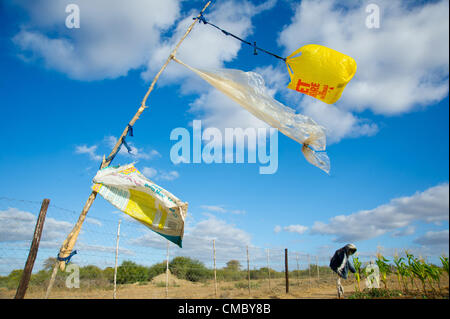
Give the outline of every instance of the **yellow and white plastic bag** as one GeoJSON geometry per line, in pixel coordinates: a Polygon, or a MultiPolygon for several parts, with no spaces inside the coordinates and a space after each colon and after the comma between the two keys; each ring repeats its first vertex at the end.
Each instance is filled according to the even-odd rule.
{"type": "Polygon", "coordinates": [[[166,238],[181,247],[184,231],[184,223],[187,212],[188,204],[182,201],[166,190],[149,180],[136,169],[132,163],[127,165],[116,167],[107,167],[99,170],[93,180],[92,189],[97,192],[115,207],[143,224],[160,235],[166,238]]]}

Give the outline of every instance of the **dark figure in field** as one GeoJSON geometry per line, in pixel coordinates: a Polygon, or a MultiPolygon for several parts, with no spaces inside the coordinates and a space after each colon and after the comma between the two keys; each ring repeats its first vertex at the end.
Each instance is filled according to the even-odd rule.
{"type": "Polygon", "coordinates": [[[348,257],[352,255],[357,251],[356,247],[352,244],[347,244],[347,245],[337,250],[334,254],[330,262],[330,267],[333,271],[337,273],[338,277],[337,282],[337,294],[339,299],[345,293],[340,281],[342,279],[340,278],[347,279],[349,269],[353,273],[357,272],[348,257]]]}

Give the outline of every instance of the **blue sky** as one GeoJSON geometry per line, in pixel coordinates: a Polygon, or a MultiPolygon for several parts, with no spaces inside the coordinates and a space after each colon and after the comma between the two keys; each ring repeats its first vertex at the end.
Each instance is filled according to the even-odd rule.
{"type": "MultiPolygon", "coordinates": [[[[223,244],[225,262],[232,254],[232,246],[283,249],[324,256],[352,241],[363,254],[371,255],[381,246],[388,255],[396,250],[411,249],[428,256],[448,253],[449,106],[448,93],[448,2],[401,3],[377,2],[381,10],[380,29],[370,29],[365,26],[367,1],[354,1],[337,8],[333,1],[277,1],[261,2],[217,1],[205,12],[206,18],[228,30],[284,57],[300,46],[311,43],[322,44],[352,56],[358,64],[358,71],[336,104],[329,105],[286,89],[289,79],[284,63],[262,53],[254,57],[252,49],[208,26],[199,23],[182,45],[177,56],[184,62],[199,68],[232,68],[261,73],[277,100],[318,122],[329,130],[327,151],[331,161],[330,176],[309,164],[301,154],[301,145],[283,135],[278,135],[278,171],[271,175],[259,175],[258,164],[172,164],[169,153],[175,142],[168,139],[172,130],[180,126],[191,130],[190,124],[195,118],[213,127],[257,127],[260,121],[172,61],[147,102],[148,108],[134,127],[134,136],[127,139],[134,148],[134,157],[121,152],[114,161],[115,165],[136,161],[139,170],[189,205],[184,248],[174,252],[203,259],[203,241],[214,238],[223,244]]],[[[122,1],[33,1],[7,0],[0,6],[0,91],[3,150],[0,154],[0,197],[38,201],[49,197],[53,205],[79,212],[90,193],[91,181],[100,163],[99,157],[110,154],[112,140],[119,135],[137,110],[151,80],[196,13],[204,5],[203,1],[129,1],[126,6],[122,1]],[[80,6],[80,29],[67,29],[65,7],[69,2],[80,6]]],[[[37,206],[1,199],[0,253],[14,257],[11,247],[23,247],[32,232],[30,223],[20,223],[20,214],[37,214],[37,206]]],[[[165,242],[144,227],[130,223],[142,233],[123,241],[123,249],[155,251],[153,262],[164,258],[165,242]]],[[[99,232],[114,233],[117,220],[126,218],[99,196],[88,216],[98,221],[99,232]]],[[[57,235],[48,238],[47,256],[54,255],[71,226],[60,222],[73,222],[76,215],[56,209],[48,211],[57,235]]],[[[92,235],[80,239],[80,243],[111,247],[115,246],[114,238],[96,238],[92,235]]],[[[77,256],[79,262],[92,262],[88,254],[77,256]]],[[[17,266],[9,263],[1,271],[17,266]]]]}

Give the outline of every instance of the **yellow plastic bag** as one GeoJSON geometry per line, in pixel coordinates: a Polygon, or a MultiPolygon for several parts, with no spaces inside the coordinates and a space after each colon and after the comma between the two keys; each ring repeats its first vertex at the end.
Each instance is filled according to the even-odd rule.
{"type": "Polygon", "coordinates": [[[286,58],[286,63],[291,79],[288,88],[311,96],[329,104],[335,103],[340,97],[346,85],[352,78],[356,72],[357,66],[355,60],[351,57],[324,46],[314,44],[310,44],[302,47],[294,52],[286,58]],[[301,56],[297,56],[300,52],[301,56]]]}
{"type": "Polygon", "coordinates": [[[166,190],[150,181],[136,169],[132,163],[124,166],[114,167],[109,166],[98,171],[93,180],[93,184],[92,189],[97,192],[114,206],[165,238],[181,247],[184,233],[184,223],[187,212],[188,204],[183,202],[166,190]]]}

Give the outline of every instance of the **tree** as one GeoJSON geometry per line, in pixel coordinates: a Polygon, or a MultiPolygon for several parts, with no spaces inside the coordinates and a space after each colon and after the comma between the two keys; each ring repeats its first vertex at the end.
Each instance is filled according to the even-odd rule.
{"type": "Polygon", "coordinates": [[[241,267],[241,265],[239,261],[237,260],[232,260],[228,261],[225,268],[228,270],[235,271],[240,271],[241,267]]]}
{"type": "Polygon", "coordinates": [[[205,280],[211,277],[212,271],[205,267],[203,263],[198,260],[195,260],[188,257],[175,257],[169,264],[169,268],[172,274],[173,274],[178,278],[187,280],[195,282],[205,280]]]}
{"type": "Polygon", "coordinates": [[[52,269],[53,269],[55,262],[56,264],[57,259],[54,257],[49,257],[43,262],[43,266],[44,270],[48,271],[52,269]]]}
{"type": "Polygon", "coordinates": [[[123,261],[121,265],[117,270],[117,283],[120,284],[140,282],[148,281],[149,273],[148,268],[137,264],[131,261],[123,261]]]}

